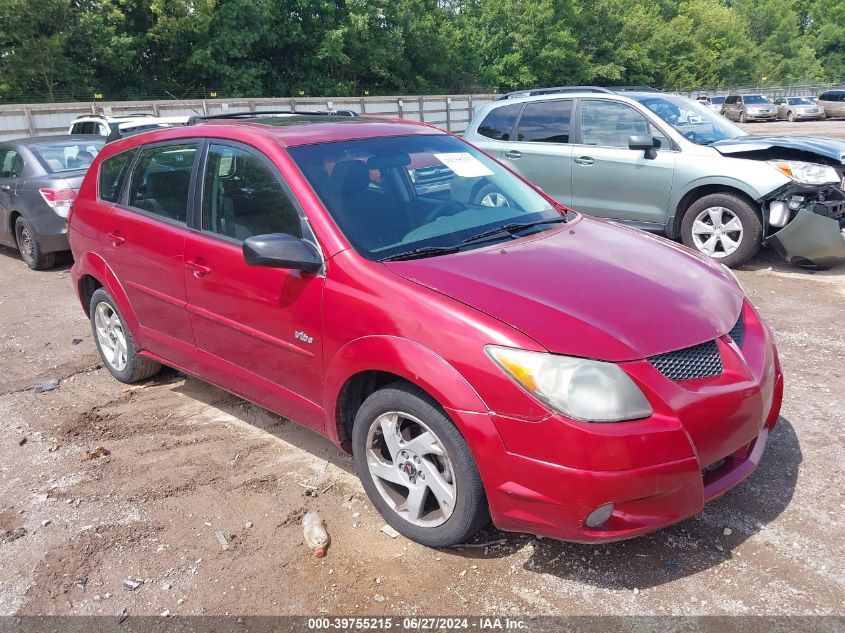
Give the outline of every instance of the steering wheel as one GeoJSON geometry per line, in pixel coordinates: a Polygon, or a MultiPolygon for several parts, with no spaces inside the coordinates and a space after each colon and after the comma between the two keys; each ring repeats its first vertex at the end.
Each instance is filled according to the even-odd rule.
{"type": "Polygon", "coordinates": [[[465,205],[462,203],[454,200],[450,200],[432,209],[424,218],[422,224],[427,224],[439,217],[454,215],[461,212],[465,209],[465,205]]]}

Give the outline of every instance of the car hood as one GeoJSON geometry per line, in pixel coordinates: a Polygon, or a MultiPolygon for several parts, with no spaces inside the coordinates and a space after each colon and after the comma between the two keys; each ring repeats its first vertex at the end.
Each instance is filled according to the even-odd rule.
{"type": "Polygon", "coordinates": [[[725,155],[754,151],[766,150],[772,148],[782,148],[814,153],[845,165],[845,141],[824,138],[802,137],[767,137],[750,135],[713,142],[710,146],[725,155]]]}
{"type": "Polygon", "coordinates": [[[744,297],[740,289],[719,266],[672,242],[604,221],[584,217],[557,229],[510,242],[440,257],[387,263],[388,268],[399,275],[484,312],[524,332],[551,352],[617,362],[642,358],[699,344],[727,333],[736,323],[744,297]]]}

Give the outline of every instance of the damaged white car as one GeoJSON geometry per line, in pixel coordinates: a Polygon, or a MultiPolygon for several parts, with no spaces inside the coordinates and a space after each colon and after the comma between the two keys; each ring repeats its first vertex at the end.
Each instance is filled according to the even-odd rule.
{"type": "MultiPolygon", "coordinates": [[[[845,261],[845,198],[842,181],[845,170],[845,142],[827,139],[753,136],[699,102],[653,90],[614,90],[596,87],[565,87],[522,91],[506,95],[479,108],[464,137],[496,157],[538,185],[559,202],[582,212],[604,217],[677,239],[731,267],[747,262],[765,242],[789,262],[807,267],[827,267],[845,261]]],[[[506,196],[482,185],[476,195],[480,204],[508,204],[506,196]]]]}

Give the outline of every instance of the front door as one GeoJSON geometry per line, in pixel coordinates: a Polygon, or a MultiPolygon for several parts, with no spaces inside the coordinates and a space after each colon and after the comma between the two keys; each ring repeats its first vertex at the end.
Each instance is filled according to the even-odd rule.
{"type": "MultiPolygon", "coordinates": [[[[186,369],[194,370],[194,341],[186,306],[184,275],[184,245],[187,234],[187,212],[193,174],[199,147],[197,143],[171,142],[144,147],[138,156],[124,197],[109,213],[104,224],[106,259],[126,292],[140,326],[134,333],[140,346],[186,369]]],[[[122,158],[118,155],[107,160],[122,158]]]]}
{"type": "Polygon", "coordinates": [[[637,222],[663,224],[666,220],[675,164],[675,155],[670,141],[638,111],[626,104],[607,100],[583,100],[580,109],[580,143],[572,147],[572,208],[588,214],[637,222]],[[658,137],[662,146],[653,158],[647,158],[644,151],[629,149],[629,138],[633,135],[658,137]]]}
{"type": "Polygon", "coordinates": [[[325,276],[293,270],[248,266],[243,258],[242,241],[252,236],[279,233],[311,237],[277,169],[265,156],[248,147],[214,141],[208,147],[203,172],[198,231],[192,232],[185,245],[185,281],[191,321],[203,368],[203,375],[211,381],[297,421],[319,429],[323,427],[321,402],[322,392],[322,296],[325,276]]]}

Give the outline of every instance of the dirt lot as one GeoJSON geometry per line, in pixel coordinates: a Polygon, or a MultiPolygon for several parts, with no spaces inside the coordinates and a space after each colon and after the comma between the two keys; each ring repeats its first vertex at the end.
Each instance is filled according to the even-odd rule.
{"type": "MultiPolygon", "coordinates": [[[[738,274],[750,297],[776,330],[787,383],[783,414],[758,471],[748,481],[685,523],[639,539],[595,548],[485,530],[474,545],[435,551],[379,532],[384,523],[369,504],[353,472],[350,458],[316,435],[222,391],[172,371],[130,389],[112,379],[98,361],[88,323],[73,294],[67,267],[41,273],[30,272],[12,251],[0,249],[0,420],[0,614],[115,614],[125,607],[131,615],[152,614],[513,614],[842,614],[845,601],[845,486],[843,432],[845,425],[845,269],[810,274],[773,261],[767,251],[738,274]],[[313,558],[302,542],[301,515],[312,508],[322,512],[334,540],[326,559],[313,558]],[[32,386],[45,378],[61,378],[59,389],[37,395],[32,386]],[[135,592],[122,588],[128,577],[145,581],[135,592]],[[111,454],[88,460],[85,453],[102,446],[111,454]],[[224,551],[215,534],[224,532],[229,548],[224,551]]],[[[800,124],[801,132],[813,133],[814,124],[800,124]]],[[[778,124],[763,124],[774,133],[778,124]]]]}

